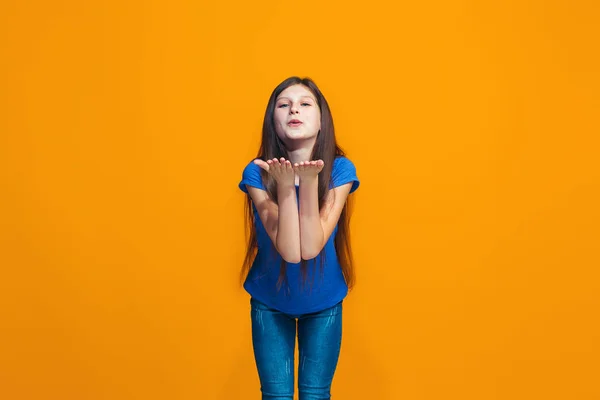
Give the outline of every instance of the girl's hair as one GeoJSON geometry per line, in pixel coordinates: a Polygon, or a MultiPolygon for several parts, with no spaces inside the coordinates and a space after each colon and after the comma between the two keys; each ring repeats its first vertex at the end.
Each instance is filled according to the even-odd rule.
{"type": "MultiPolygon", "coordinates": [[[[333,163],[337,156],[346,156],[336,141],[332,116],[327,101],[315,83],[309,77],[303,78],[293,76],[286,79],[273,90],[269,99],[264,118],[262,132],[262,139],[257,158],[265,160],[282,157],[289,159],[287,150],[283,142],[276,133],[273,117],[277,98],[281,92],[292,85],[301,84],[311,91],[317,101],[321,115],[321,128],[316,140],[310,160],[324,160],[324,166],[318,177],[318,188],[319,210],[323,207],[329,188],[333,163]]],[[[335,239],[335,247],[345,280],[349,288],[354,287],[355,277],[350,240],[350,232],[349,227],[351,203],[349,197],[343,209],[339,219],[337,233],[335,239]]],[[[247,246],[246,253],[241,272],[242,283],[249,272],[257,252],[258,248],[254,217],[251,198],[248,193],[245,204],[245,215],[247,246]]],[[[277,183],[267,172],[261,169],[261,176],[270,198],[277,203],[277,183]]],[[[282,259],[279,278],[278,287],[286,280],[286,273],[287,263],[282,259]]],[[[307,261],[303,259],[300,266],[304,284],[307,277],[307,261]]],[[[321,274],[323,271],[324,251],[321,249],[321,274]]]]}

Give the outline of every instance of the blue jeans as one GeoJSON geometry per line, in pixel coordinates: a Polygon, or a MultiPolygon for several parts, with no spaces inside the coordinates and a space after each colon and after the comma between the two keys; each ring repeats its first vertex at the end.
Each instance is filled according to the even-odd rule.
{"type": "Polygon", "coordinates": [[[332,307],[316,313],[291,315],[275,310],[252,298],[251,303],[252,337],[255,358],[260,381],[263,400],[293,400],[294,392],[294,364],[296,333],[298,334],[299,354],[298,378],[299,400],[315,400],[330,399],[330,389],[340,353],[342,332],[342,302],[332,307]]]}

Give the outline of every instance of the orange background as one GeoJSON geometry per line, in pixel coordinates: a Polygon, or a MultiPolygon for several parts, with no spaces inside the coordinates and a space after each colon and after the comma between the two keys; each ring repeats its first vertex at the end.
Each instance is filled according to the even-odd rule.
{"type": "Polygon", "coordinates": [[[343,348],[332,392],[336,399],[444,400],[600,399],[600,272],[600,220],[598,7],[594,1],[524,1],[327,2],[81,1],[8,1],[0,4],[0,327],[0,397],[4,399],[145,399],[259,399],[259,387],[251,347],[248,296],[236,282],[244,251],[243,194],[237,188],[242,169],[257,151],[263,114],[270,91],[290,74],[314,78],[330,102],[340,142],[355,163],[362,185],[356,193],[352,227],[359,283],[345,303],[343,348]]]}

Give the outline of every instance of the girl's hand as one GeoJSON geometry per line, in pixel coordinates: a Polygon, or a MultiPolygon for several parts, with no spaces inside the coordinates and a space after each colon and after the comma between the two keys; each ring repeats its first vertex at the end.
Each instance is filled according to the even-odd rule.
{"type": "Polygon", "coordinates": [[[284,185],[295,186],[295,176],[294,169],[291,164],[291,162],[282,157],[279,160],[276,158],[265,161],[259,160],[261,159],[254,160],[254,163],[269,173],[276,181],[280,185],[284,185]]]}
{"type": "Polygon", "coordinates": [[[294,164],[294,172],[298,175],[300,179],[312,178],[316,178],[323,168],[325,163],[321,160],[315,161],[307,161],[294,164]]]}

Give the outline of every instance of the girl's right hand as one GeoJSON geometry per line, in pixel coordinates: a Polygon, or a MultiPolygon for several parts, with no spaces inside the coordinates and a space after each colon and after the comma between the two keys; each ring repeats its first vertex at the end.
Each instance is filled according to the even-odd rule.
{"type": "Polygon", "coordinates": [[[282,157],[280,160],[276,158],[265,161],[258,159],[254,160],[254,163],[269,173],[276,181],[280,185],[286,185],[295,186],[295,172],[293,167],[290,161],[282,157]]]}

